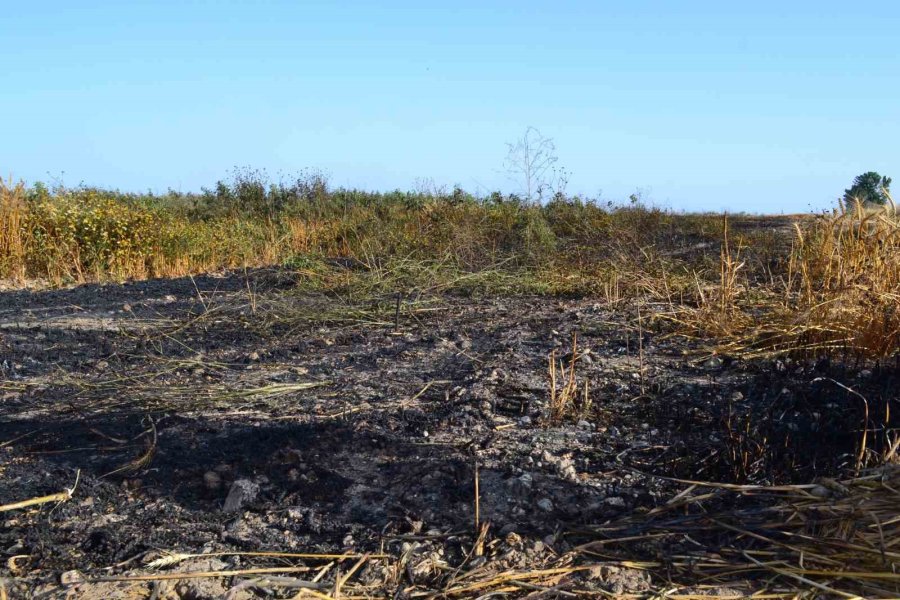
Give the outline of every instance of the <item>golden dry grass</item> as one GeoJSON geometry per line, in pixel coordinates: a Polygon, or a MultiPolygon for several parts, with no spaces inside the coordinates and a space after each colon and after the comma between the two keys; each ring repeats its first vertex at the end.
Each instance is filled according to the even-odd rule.
{"type": "Polygon", "coordinates": [[[827,357],[842,359],[884,360],[895,356],[900,348],[900,222],[892,205],[876,209],[857,206],[850,210],[842,209],[803,225],[795,223],[792,247],[786,254],[783,270],[776,272],[769,270],[762,279],[759,272],[750,274],[744,254],[754,248],[742,242],[734,243],[725,220],[716,281],[695,272],[692,292],[674,303],[668,294],[669,309],[655,314],[656,318],[673,323],[680,334],[710,339],[712,351],[743,356],[747,358],[791,354],[810,358],[827,357]]]}
{"type": "Polygon", "coordinates": [[[804,356],[883,360],[895,356],[900,346],[900,223],[892,205],[873,211],[858,206],[820,219],[807,228],[796,228],[794,245],[786,271],[773,286],[758,289],[754,296],[734,299],[732,304],[740,322],[723,341],[723,349],[750,357],[790,353],[804,356]]]}
{"type": "Polygon", "coordinates": [[[872,358],[886,358],[896,351],[900,337],[900,222],[892,205],[873,211],[866,211],[858,204],[851,210],[842,210],[833,217],[822,220],[808,232],[798,230],[796,248],[789,266],[787,285],[788,307],[792,301],[800,310],[780,337],[779,345],[788,344],[810,349],[839,347],[872,358]]]}
{"type": "Polygon", "coordinates": [[[778,486],[748,486],[682,481],[686,489],[668,503],[644,515],[633,515],[596,529],[599,539],[579,547],[587,557],[608,561],[628,560],[630,564],[669,576],[672,598],[696,584],[745,590],[749,581],[760,597],[791,598],[835,597],[854,598],[900,598],[900,521],[896,508],[900,499],[900,469],[889,455],[887,464],[862,476],[842,481],[824,479],[811,484],[778,486]],[[734,509],[731,502],[723,512],[701,509],[706,502],[736,496],[746,499],[745,508],[734,509]],[[671,549],[661,560],[647,556],[646,544],[650,539],[671,549]],[[704,540],[717,540],[716,545],[704,544],[704,540]]]}
{"type": "Polygon", "coordinates": [[[24,278],[25,274],[24,260],[26,247],[23,218],[26,210],[24,198],[25,187],[23,182],[14,182],[11,176],[7,181],[0,177],[0,277],[9,278],[19,281],[24,278]]]}
{"type": "Polygon", "coordinates": [[[548,419],[551,424],[558,424],[569,418],[574,418],[588,414],[592,403],[590,395],[589,382],[585,379],[580,385],[577,376],[577,363],[584,354],[579,354],[579,348],[577,342],[577,335],[574,335],[568,361],[563,358],[558,358],[556,350],[552,351],[548,359],[549,412],[548,419]]]}

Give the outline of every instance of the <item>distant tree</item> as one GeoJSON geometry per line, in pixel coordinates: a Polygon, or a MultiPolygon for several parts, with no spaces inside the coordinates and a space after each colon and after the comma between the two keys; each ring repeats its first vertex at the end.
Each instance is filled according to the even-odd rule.
{"type": "Polygon", "coordinates": [[[514,143],[508,143],[508,152],[505,164],[506,172],[519,183],[521,193],[527,201],[539,200],[550,186],[550,176],[554,174],[553,169],[558,160],[555,145],[552,139],[545,137],[534,127],[528,127],[522,137],[514,143]]]}
{"type": "Polygon", "coordinates": [[[852,202],[859,201],[865,203],[869,203],[883,205],[887,203],[889,196],[889,190],[891,182],[891,178],[881,176],[878,172],[870,171],[856,177],[851,188],[845,190],[843,198],[845,202],[852,202]]]}

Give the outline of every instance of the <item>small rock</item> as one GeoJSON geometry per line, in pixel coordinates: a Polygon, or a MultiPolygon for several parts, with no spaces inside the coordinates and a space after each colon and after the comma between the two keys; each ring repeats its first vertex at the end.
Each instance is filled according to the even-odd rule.
{"type": "MultiPolygon", "coordinates": [[[[182,600],[204,600],[224,597],[228,591],[222,580],[213,578],[203,578],[199,579],[191,579],[178,581],[175,587],[175,591],[182,600]]],[[[185,563],[184,567],[186,571],[200,571],[205,572],[226,570],[230,566],[221,560],[213,559],[204,559],[185,563]]],[[[251,597],[245,593],[233,597],[245,599],[251,597]]]]}
{"type": "Polygon", "coordinates": [[[60,577],[60,581],[62,585],[72,585],[80,583],[84,581],[84,576],[77,570],[71,570],[62,573],[60,577]]]}
{"type": "Polygon", "coordinates": [[[651,585],[648,573],[640,570],[607,565],[600,565],[590,568],[587,574],[587,578],[601,583],[616,596],[631,592],[642,592],[648,590],[651,585]]]}
{"type": "Polygon", "coordinates": [[[223,511],[227,513],[233,513],[239,511],[246,503],[251,502],[256,498],[260,490],[258,484],[246,479],[234,481],[231,487],[223,507],[223,511]]]}
{"type": "Polygon", "coordinates": [[[260,355],[258,352],[254,351],[249,354],[248,359],[251,361],[255,362],[260,360],[260,355]]]}
{"type": "Polygon", "coordinates": [[[487,557],[483,556],[479,556],[474,558],[470,561],[468,566],[473,569],[475,569],[487,563],[487,557]]]}
{"type": "Polygon", "coordinates": [[[509,480],[508,484],[510,487],[512,495],[519,498],[526,498],[530,496],[533,485],[533,476],[529,473],[525,473],[518,477],[509,480]]]}
{"type": "Polygon", "coordinates": [[[546,512],[551,512],[553,509],[553,505],[552,501],[548,498],[542,498],[537,502],[537,506],[542,510],[546,512]]]}
{"type": "Polygon", "coordinates": [[[820,498],[827,498],[832,496],[832,492],[827,488],[821,485],[816,485],[806,491],[811,495],[820,498]]]}
{"type": "Polygon", "coordinates": [[[723,364],[723,359],[717,356],[712,356],[704,362],[704,366],[709,369],[713,369],[720,368],[723,364]]]}
{"type": "Polygon", "coordinates": [[[532,425],[532,418],[529,416],[524,416],[519,419],[519,424],[522,426],[527,427],[532,425]]]}
{"type": "Polygon", "coordinates": [[[611,496],[613,497],[608,497],[603,500],[607,505],[618,508],[624,508],[626,505],[625,500],[621,497],[615,496],[611,496]]]}
{"type": "Polygon", "coordinates": [[[203,476],[205,486],[210,490],[217,490],[221,487],[222,479],[220,475],[214,471],[207,471],[203,476]]]}

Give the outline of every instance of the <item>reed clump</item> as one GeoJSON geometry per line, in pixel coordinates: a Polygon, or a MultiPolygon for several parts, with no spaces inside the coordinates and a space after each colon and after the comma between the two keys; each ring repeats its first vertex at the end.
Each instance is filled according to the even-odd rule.
{"type": "Polygon", "coordinates": [[[749,356],[769,356],[788,353],[809,358],[833,357],[845,360],[885,360],[896,356],[900,346],[900,221],[892,204],[874,209],[858,205],[842,208],[829,215],[823,216],[803,228],[796,225],[793,244],[785,269],[771,286],[760,288],[752,302],[745,298],[734,298],[731,304],[733,312],[740,315],[744,325],[723,341],[725,350],[749,356]]]}
{"type": "Polygon", "coordinates": [[[819,349],[833,349],[877,359],[887,358],[897,351],[900,340],[900,224],[893,204],[873,210],[858,203],[851,207],[843,207],[832,216],[824,218],[808,231],[797,230],[795,251],[792,255],[786,284],[787,306],[796,305],[796,317],[788,322],[789,326],[772,334],[779,347],[788,344],[814,352],[819,349]]]}
{"type": "Polygon", "coordinates": [[[580,385],[577,376],[577,364],[580,358],[577,340],[577,335],[573,335],[572,345],[567,366],[564,358],[558,358],[556,351],[551,352],[548,361],[548,383],[550,395],[548,409],[548,420],[550,424],[558,424],[569,418],[588,415],[592,405],[588,381],[585,379],[580,385]]]}

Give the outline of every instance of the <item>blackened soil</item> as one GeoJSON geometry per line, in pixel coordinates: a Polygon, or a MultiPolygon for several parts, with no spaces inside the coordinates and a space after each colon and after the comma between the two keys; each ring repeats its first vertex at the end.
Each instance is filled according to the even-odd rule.
{"type": "MultiPolygon", "coordinates": [[[[634,306],[610,306],[592,299],[433,297],[401,302],[399,313],[392,298],[362,302],[295,291],[290,273],[262,272],[0,295],[0,505],[51,494],[76,486],[71,500],[0,513],[0,576],[15,577],[23,595],[64,594],[58,576],[66,571],[118,573],[171,552],[279,551],[286,552],[400,551],[409,539],[452,539],[473,530],[476,464],[480,491],[480,516],[498,534],[546,541],[548,551],[563,552],[575,542],[563,534],[661,504],[685,487],[661,476],[718,481],[776,483],[839,475],[855,464],[864,427],[875,452],[885,429],[886,409],[897,400],[895,370],[848,368],[824,362],[748,361],[711,355],[702,344],[637,328],[634,306]],[[552,352],[568,366],[576,334],[576,382],[588,385],[589,406],[579,400],[562,422],[550,422],[548,360],[552,352]],[[222,510],[229,491],[246,484],[256,491],[233,512],[222,510]]],[[[449,541],[444,555],[451,562],[463,553],[449,541]]]]}

